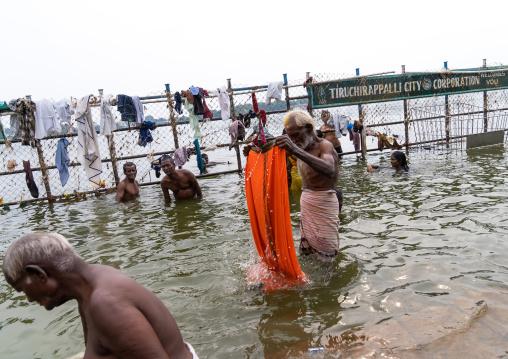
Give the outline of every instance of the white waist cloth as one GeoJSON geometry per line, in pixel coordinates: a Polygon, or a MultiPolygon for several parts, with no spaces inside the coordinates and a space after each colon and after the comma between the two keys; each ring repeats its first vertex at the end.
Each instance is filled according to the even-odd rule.
{"type": "Polygon", "coordinates": [[[188,343],[184,341],[184,343],[187,347],[191,353],[192,355],[192,359],[199,359],[193,347],[188,343]]]}

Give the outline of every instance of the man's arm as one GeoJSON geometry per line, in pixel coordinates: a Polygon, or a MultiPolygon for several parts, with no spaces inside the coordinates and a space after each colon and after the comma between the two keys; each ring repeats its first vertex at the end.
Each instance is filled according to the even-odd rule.
{"type": "Polygon", "coordinates": [[[125,183],[123,181],[121,182],[120,182],[117,188],[116,201],[117,203],[121,203],[122,200],[125,193],[125,189],[126,187],[125,183]]]}
{"type": "Polygon", "coordinates": [[[130,304],[105,298],[101,302],[95,304],[90,307],[90,312],[93,323],[93,328],[99,332],[94,334],[101,339],[101,344],[117,358],[136,359],[169,359],[169,358],[156,333],[146,318],[137,308],[130,304]]]}
{"type": "Polygon", "coordinates": [[[164,199],[166,203],[170,203],[171,202],[171,198],[170,196],[168,187],[164,180],[164,179],[160,182],[161,184],[161,186],[164,197],[164,199]]]}
{"type": "Polygon", "coordinates": [[[192,173],[191,176],[192,176],[190,181],[195,190],[198,197],[198,198],[202,198],[202,194],[201,189],[198,182],[196,178],[192,173]]]}
{"type": "Polygon", "coordinates": [[[291,140],[288,135],[277,136],[275,144],[281,148],[285,149],[309,165],[314,171],[332,179],[335,174],[335,161],[333,155],[334,150],[332,144],[326,140],[319,143],[321,153],[319,158],[312,155],[296,146],[291,140]]]}

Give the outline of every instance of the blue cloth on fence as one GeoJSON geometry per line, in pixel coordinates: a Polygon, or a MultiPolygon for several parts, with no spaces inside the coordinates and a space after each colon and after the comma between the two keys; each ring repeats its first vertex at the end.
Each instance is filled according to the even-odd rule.
{"type": "Polygon", "coordinates": [[[67,146],[69,145],[69,141],[65,138],[61,138],[58,142],[55,160],[55,164],[59,172],[60,179],[62,186],[65,186],[69,178],[69,169],[70,161],[67,150],[67,146]]]}
{"type": "Polygon", "coordinates": [[[189,88],[189,92],[190,91],[192,95],[198,95],[199,93],[199,88],[197,87],[192,86],[189,88]]]}
{"type": "Polygon", "coordinates": [[[140,126],[139,138],[138,143],[139,145],[144,147],[146,146],[148,142],[152,142],[153,140],[150,130],[154,130],[156,127],[156,123],[151,121],[143,121],[141,125],[140,126]]]}
{"type": "Polygon", "coordinates": [[[204,165],[200,150],[199,142],[198,139],[195,139],[194,142],[193,141],[196,150],[197,158],[197,165],[200,171],[200,174],[203,174],[204,170],[204,165]]]}
{"type": "Polygon", "coordinates": [[[136,122],[137,118],[137,114],[135,105],[134,104],[133,99],[129,96],[121,94],[117,96],[118,103],[117,105],[117,109],[121,114],[121,120],[123,121],[132,122],[136,122]]]}
{"type": "Polygon", "coordinates": [[[175,102],[175,110],[180,116],[183,112],[182,107],[182,98],[180,93],[178,92],[176,92],[174,96],[175,102]]]}

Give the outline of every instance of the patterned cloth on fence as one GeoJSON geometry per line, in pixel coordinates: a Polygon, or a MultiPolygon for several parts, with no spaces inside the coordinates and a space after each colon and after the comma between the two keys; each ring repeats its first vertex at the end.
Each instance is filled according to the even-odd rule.
{"type": "Polygon", "coordinates": [[[138,96],[132,96],[132,98],[136,111],[136,121],[139,125],[140,124],[144,122],[144,112],[143,105],[140,100],[138,96]]]}
{"type": "Polygon", "coordinates": [[[338,254],[339,244],[339,204],[335,190],[318,191],[303,189],[300,201],[301,213],[301,248],[306,249],[309,245],[314,252],[323,257],[333,258],[338,254]]]}
{"type": "MultiPolygon", "coordinates": [[[[12,140],[17,140],[21,138],[20,129],[18,118],[17,114],[11,114],[10,117],[10,126],[12,133],[13,131],[13,135],[12,140]]],[[[9,101],[8,106],[11,111],[16,112],[16,99],[12,99],[14,100],[9,101]]]]}
{"type": "Polygon", "coordinates": [[[34,198],[38,198],[39,196],[39,192],[35,182],[33,178],[32,170],[31,169],[30,162],[29,160],[27,161],[23,161],[24,173],[25,171],[26,177],[26,183],[32,197],[34,198]]]}
{"type": "Polygon", "coordinates": [[[193,111],[195,115],[203,115],[205,111],[204,108],[203,103],[203,99],[204,93],[202,88],[199,88],[197,94],[192,93],[192,90],[191,92],[193,95],[194,100],[193,103],[193,111]]]}
{"type": "Polygon", "coordinates": [[[225,86],[223,86],[219,89],[218,90],[218,94],[217,94],[221,112],[221,117],[224,121],[229,120],[230,116],[229,99],[229,97],[225,86]]]}
{"type": "Polygon", "coordinates": [[[180,93],[178,92],[176,92],[174,96],[175,104],[175,110],[180,116],[183,112],[182,107],[182,98],[180,93]]]}
{"type": "MultiPolygon", "coordinates": [[[[246,135],[245,134],[245,130],[244,126],[242,122],[238,120],[235,120],[229,127],[229,134],[231,137],[231,143],[233,144],[237,142],[238,141],[241,129],[243,129],[243,135],[246,135]]],[[[242,136],[241,140],[243,140],[243,136],[242,136]]]]}
{"type": "Polygon", "coordinates": [[[249,269],[248,273],[249,281],[256,283],[264,283],[263,290],[268,291],[285,288],[305,283],[307,278],[300,268],[294,246],[290,214],[287,178],[286,173],[286,155],[284,150],[274,146],[273,140],[260,149],[252,148],[248,156],[245,171],[246,176],[245,185],[247,203],[251,228],[257,251],[261,261],[249,269]]]}
{"type": "Polygon", "coordinates": [[[268,86],[266,96],[266,103],[268,106],[271,102],[271,99],[280,100],[281,100],[282,94],[282,90],[283,82],[272,82],[268,84],[268,86]]]}
{"type": "Polygon", "coordinates": [[[156,177],[159,178],[161,174],[161,160],[163,156],[162,156],[158,158],[158,159],[151,162],[151,168],[156,171],[155,172],[156,177]]]}
{"type": "Polygon", "coordinates": [[[111,94],[101,98],[100,105],[100,135],[110,136],[112,135],[112,131],[116,129],[116,124],[112,109],[110,102],[113,97],[111,94]]]}
{"type": "Polygon", "coordinates": [[[129,96],[121,94],[117,96],[118,103],[117,105],[117,109],[121,114],[121,120],[124,121],[131,122],[135,122],[137,121],[137,117],[136,108],[134,104],[133,99],[129,96]]]}
{"type": "Polygon", "coordinates": [[[353,143],[355,150],[356,153],[360,152],[361,148],[361,144],[360,135],[358,132],[354,132],[353,135],[353,143]]]}
{"type": "Polygon", "coordinates": [[[193,141],[195,147],[197,160],[197,165],[200,171],[200,174],[203,174],[205,168],[201,154],[198,138],[193,141]]]}
{"type": "Polygon", "coordinates": [[[212,119],[213,117],[213,113],[211,112],[206,104],[205,98],[203,96],[203,109],[204,107],[203,119],[212,119]]]}
{"type": "Polygon", "coordinates": [[[2,112],[6,112],[10,111],[10,109],[7,103],[8,102],[3,101],[1,102],[0,103],[0,113],[2,112]]]}
{"type": "Polygon", "coordinates": [[[178,148],[174,153],[174,158],[175,166],[179,166],[178,167],[182,166],[186,163],[188,156],[187,148],[185,146],[178,148]]]}
{"type": "Polygon", "coordinates": [[[89,105],[89,95],[79,100],[76,107],[75,116],[78,132],[78,140],[77,153],[78,159],[82,164],[85,170],[88,180],[94,189],[100,188],[100,176],[102,172],[102,165],[98,140],[89,105]]]}
{"type": "Polygon", "coordinates": [[[36,147],[38,140],[35,139],[35,116],[36,104],[32,100],[25,98],[19,98],[16,102],[16,111],[18,119],[20,134],[22,141],[21,145],[31,145],[32,147],[36,147]]]}
{"type": "Polygon", "coordinates": [[[54,104],[56,112],[60,118],[60,121],[64,122],[68,122],[71,120],[72,116],[74,113],[74,109],[71,102],[69,98],[63,98],[54,104]]]}
{"type": "Polygon", "coordinates": [[[61,127],[60,123],[59,118],[56,112],[53,101],[47,99],[43,99],[36,102],[35,125],[35,138],[41,139],[47,136],[47,130],[53,129],[57,132],[61,132],[61,127]]]}
{"type": "Polygon", "coordinates": [[[188,111],[189,115],[189,120],[190,126],[194,131],[194,138],[196,139],[200,139],[202,135],[200,130],[198,117],[194,114],[193,108],[193,104],[189,103],[188,99],[184,99],[184,106],[187,111],[188,111]]]}
{"type": "Polygon", "coordinates": [[[139,134],[138,145],[145,147],[146,146],[148,142],[152,142],[153,140],[152,134],[151,134],[150,130],[152,130],[156,129],[156,123],[151,121],[144,121],[140,126],[139,134]]]}
{"type": "Polygon", "coordinates": [[[65,186],[69,178],[69,169],[70,161],[67,150],[67,146],[69,145],[69,141],[65,138],[61,138],[58,142],[55,160],[55,164],[59,172],[59,175],[62,186],[65,186]]]}

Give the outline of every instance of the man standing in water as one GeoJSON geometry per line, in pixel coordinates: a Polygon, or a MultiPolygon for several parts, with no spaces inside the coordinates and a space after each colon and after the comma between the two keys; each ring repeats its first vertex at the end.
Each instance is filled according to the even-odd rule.
{"type": "Polygon", "coordinates": [[[30,302],[35,301],[49,311],[72,299],[76,299],[83,326],[85,345],[84,358],[168,358],[194,359],[198,358],[192,346],[184,342],[177,324],[165,305],[149,290],[114,268],[86,263],[74,250],[66,238],[57,233],[33,233],[18,238],[9,247],[3,260],[3,271],[6,281],[18,292],[23,291],[30,302]]]}
{"type": "Polygon", "coordinates": [[[315,253],[321,260],[332,260],[338,254],[339,242],[339,203],[337,196],[336,188],[338,177],[338,156],[332,144],[328,141],[317,137],[314,120],[307,112],[300,110],[295,110],[287,113],[283,122],[287,134],[276,137],[276,145],[297,157],[297,163],[298,171],[302,178],[303,188],[301,199],[301,235],[300,250],[302,254],[315,253]]]}
{"type": "Polygon", "coordinates": [[[137,170],[136,165],[132,162],[126,162],[123,166],[124,173],[126,178],[120,182],[117,188],[116,202],[118,203],[131,200],[139,195],[139,188],[137,180],[135,180],[137,174],[137,170]]]}
{"type": "Polygon", "coordinates": [[[322,137],[332,143],[332,145],[339,156],[343,151],[342,150],[342,149],[340,140],[336,137],[336,130],[338,131],[339,130],[332,127],[328,124],[328,120],[329,120],[331,116],[329,112],[327,111],[323,111],[322,114],[321,118],[323,122],[323,124],[320,128],[319,130],[324,133],[322,137]]]}
{"type": "Polygon", "coordinates": [[[188,170],[184,169],[180,169],[176,170],[174,160],[169,156],[163,156],[160,163],[162,169],[166,175],[160,182],[164,197],[166,203],[171,203],[171,198],[169,192],[170,189],[177,200],[186,199],[190,199],[195,197],[202,198],[201,189],[194,174],[188,170]]]}

